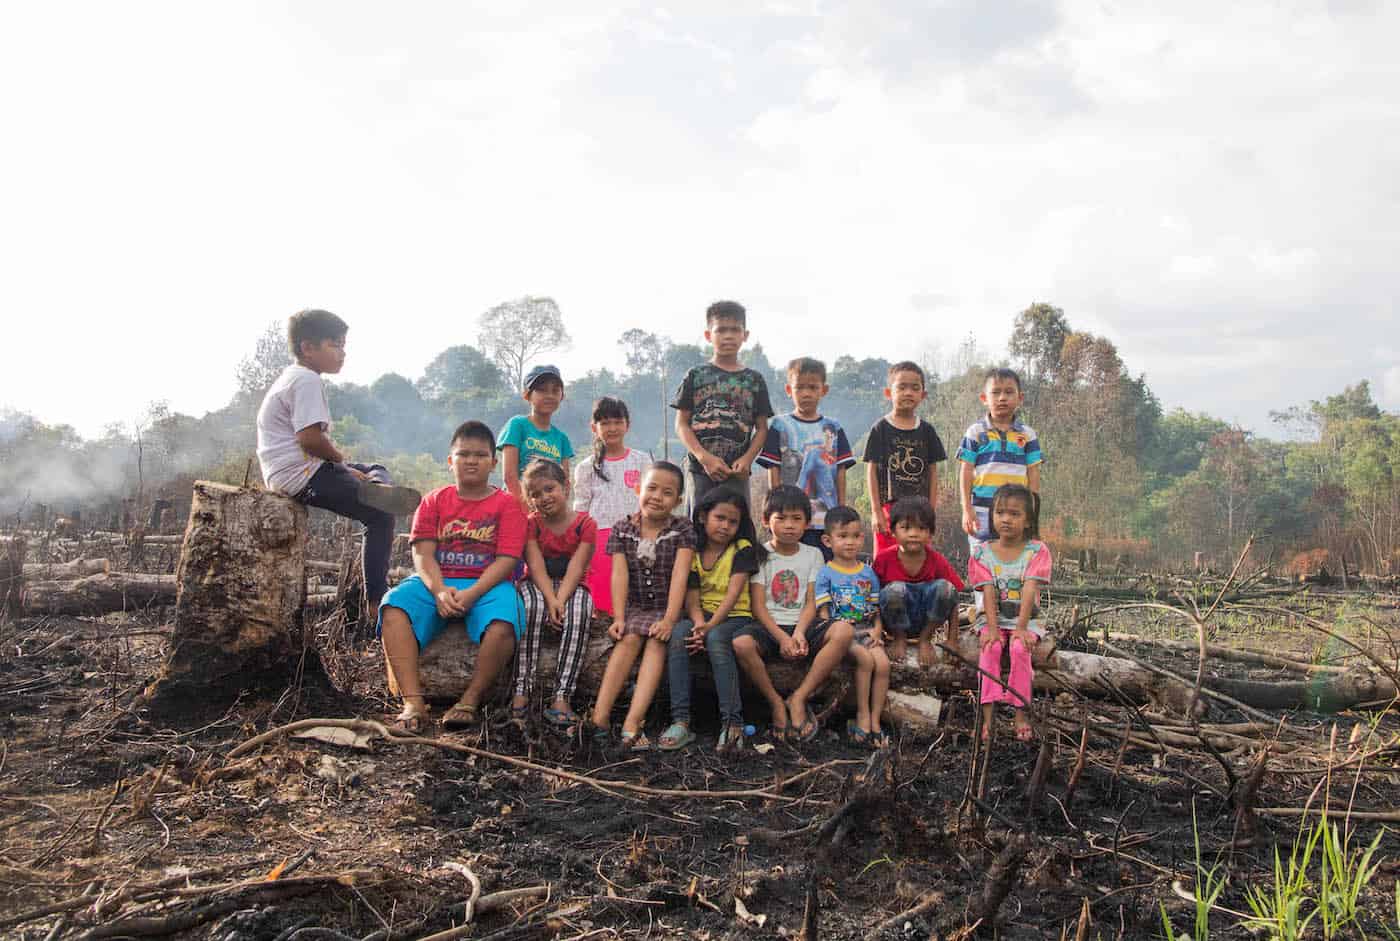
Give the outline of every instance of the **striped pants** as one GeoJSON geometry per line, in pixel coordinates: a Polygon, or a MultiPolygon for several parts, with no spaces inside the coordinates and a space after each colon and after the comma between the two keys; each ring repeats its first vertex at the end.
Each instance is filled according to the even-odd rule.
{"type": "MultiPolygon", "coordinates": [[[[564,604],[564,616],[559,647],[554,697],[567,702],[571,700],[583,659],[594,609],[589,590],[581,584],[564,604]]],[[[556,629],[549,620],[547,604],[543,595],[533,582],[526,580],[518,584],[525,611],[525,632],[518,645],[515,661],[514,695],[529,698],[532,692],[540,653],[541,637],[547,624],[556,629]]],[[[558,589],[557,579],[553,586],[558,589]]]]}

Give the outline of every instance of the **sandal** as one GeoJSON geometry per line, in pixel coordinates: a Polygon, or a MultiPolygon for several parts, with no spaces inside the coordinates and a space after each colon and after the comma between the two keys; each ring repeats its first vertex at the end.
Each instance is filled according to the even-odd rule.
{"type": "Polygon", "coordinates": [[[806,743],[815,738],[820,728],[819,723],[809,710],[803,720],[792,733],[792,740],[799,743],[806,743]]]}
{"type": "Polygon", "coordinates": [[[731,722],[724,725],[716,746],[716,752],[722,754],[739,752],[743,750],[748,738],[742,724],[731,722]]]}
{"type": "Polygon", "coordinates": [[[865,747],[869,747],[871,733],[870,733],[860,727],[855,720],[848,720],[845,731],[854,745],[865,747]]]}
{"type": "Polygon", "coordinates": [[[664,751],[677,751],[685,748],[695,741],[696,737],[694,732],[686,725],[676,722],[670,725],[661,735],[657,743],[657,749],[664,751]]]}
{"type": "Polygon", "coordinates": [[[1034,737],[1034,729],[1029,725],[1022,725],[1015,728],[1015,735],[1018,742],[1031,742],[1034,737]]]}
{"type": "Polygon", "coordinates": [[[528,719],[529,709],[528,705],[523,705],[519,706],[511,705],[509,709],[509,721],[522,729],[526,727],[528,719]]]}
{"type": "Polygon", "coordinates": [[[429,713],[426,708],[418,709],[413,709],[406,705],[403,711],[391,721],[391,730],[400,731],[406,734],[419,735],[425,732],[430,722],[429,713]]]}
{"type": "Polygon", "coordinates": [[[557,728],[564,729],[572,728],[579,720],[578,716],[571,711],[549,708],[544,711],[544,717],[549,724],[557,728]]]}
{"type": "Polygon", "coordinates": [[[623,731],[620,737],[620,744],[623,750],[634,752],[643,752],[652,750],[653,746],[645,732],[646,731],[630,732],[623,731]]]}
{"type": "Polygon", "coordinates": [[[467,728],[475,726],[479,720],[479,706],[474,704],[458,702],[442,716],[441,725],[446,729],[467,728]]]}
{"type": "Polygon", "coordinates": [[[584,720],[582,724],[582,729],[585,735],[589,737],[595,745],[603,746],[610,742],[612,735],[609,727],[594,724],[591,717],[584,720]]]}

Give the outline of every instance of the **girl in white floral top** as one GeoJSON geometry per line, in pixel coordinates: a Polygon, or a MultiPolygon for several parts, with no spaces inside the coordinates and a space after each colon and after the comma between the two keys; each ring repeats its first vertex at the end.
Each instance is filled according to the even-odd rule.
{"type": "Polygon", "coordinates": [[[598,524],[597,542],[586,581],[596,611],[612,614],[611,584],[612,562],[606,549],[612,528],[620,521],[637,510],[641,479],[652,460],[650,453],[626,447],[625,438],[631,422],[627,406],[619,399],[607,395],[595,401],[592,413],[593,460],[580,462],[574,470],[574,508],[588,513],[598,524]]]}

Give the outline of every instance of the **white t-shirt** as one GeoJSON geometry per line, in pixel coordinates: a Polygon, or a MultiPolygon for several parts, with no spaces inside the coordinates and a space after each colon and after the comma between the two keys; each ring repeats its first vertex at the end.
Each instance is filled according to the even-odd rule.
{"type": "Polygon", "coordinates": [[[603,481],[594,470],[592,455],[579,455],[574,468],[574,509],[590,513],[600,530],[612,528],[618,521],[638,511],[641,476],[652,463],[651,454],[630,448],[621,458],[605,458],[604,470],[609,480],[603,481]]]}
{"type": "Polygon", "coordinates": [[[764,589],[766,605],[771,616],[778,625],[785,627],[795,627],[806,600],[809,586],[813,584],[824,563],[821,551],[809,545],[799,544],[797,553],[789,556],[778,554],[771,542],[766,545],[768,557],[750,581],[760,583],[764,589]]]}
{"type": "Polygon", "coordinates": [[[302,492],[311,477],[325,461],[306,453],[296,438],[296,431],[317,425],[328,431],[331,419],[321,375],[298,363],[287,367],[268,390],[257,415],[257,453],[264,481],[268,489],[292,495],[302,492]]]}

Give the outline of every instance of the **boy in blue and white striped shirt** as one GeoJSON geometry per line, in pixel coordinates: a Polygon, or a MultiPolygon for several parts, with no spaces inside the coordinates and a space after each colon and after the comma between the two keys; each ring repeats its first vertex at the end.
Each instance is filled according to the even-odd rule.
{"type": "Polygon", "coordinates": [[[1044,457],[1034,429],[1017,420],[1017,411],[1025,399],[1019,375],[1009,368],[999,367],[988,370],[980,397],[988,412],[967,428],[955,458],[962,463],[959,477],[963,529],[968,535],[970,548],[997,538],[990,525],[990,510],[994,493],[1002,484],[1015,483],[1025,485],[1038,496],[1040,491],[1040,472],[1044,457]]]}

